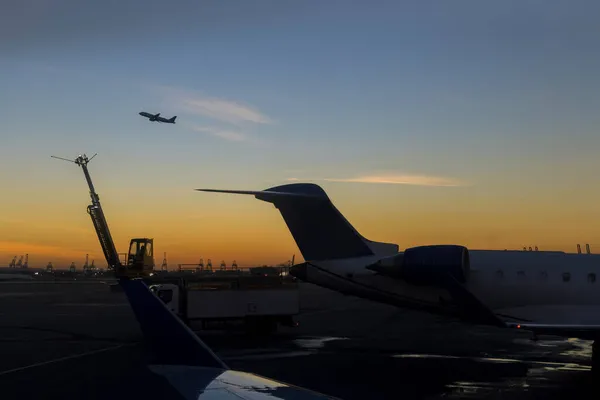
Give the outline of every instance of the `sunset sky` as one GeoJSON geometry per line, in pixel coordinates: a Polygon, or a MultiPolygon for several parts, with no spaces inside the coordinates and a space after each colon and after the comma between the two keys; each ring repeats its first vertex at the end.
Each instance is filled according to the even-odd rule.
{"type": "Polygon", "coordinates": [[[236,260],[241,265],[283,262],[300,254],[279,213],[269,204],[244,196],[195,192],[194,188],[262,189],[298,180],[320,184],[341,212],[368,239],[398,243],[401,248],[425,244],[455,243],[474,248],[518,248],[536,245],[543,249],[575,251],[576,243],[589,243],[600,252],[600,23],[600,3],[589,1],[379,1],[318,0],[202,1],[136,1],[24,0],[3,6],[0,16],[0,185],[0,266],[8,265],[13,256],[29,253],[31,266],[83,264],[87,252],[97,265],[106,265],[86,209],[90,199],[83,174],[77,166],[49,158],[51,154],[72,159],[81,153],[98,154],[89,167],[119,251],[126,252],[130,237],[154,237],[158,265],[165,250],[171,266],[211,258],[214,264],[236,260]],[[137,114],[142,111],[178,117],[175,125],[152,123],[137,114]]]}

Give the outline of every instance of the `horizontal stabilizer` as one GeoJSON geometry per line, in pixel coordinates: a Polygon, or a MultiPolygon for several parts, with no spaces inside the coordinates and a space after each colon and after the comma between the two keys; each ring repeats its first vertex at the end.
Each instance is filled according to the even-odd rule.
{"type": "Polygon", "coordinates": [[[172,312],[166,306],[147,286],[142,280],[121,278],[119,282],[123,289],[130,303],[131,307],[140,326],[145,341],[155,358],[152,363],[163,365],[182,365],[225,369],[229,369],[196,334],[192,331],[172,312]]]}
{"type": "Polygon", "coordinates": [[[240,194],[253,195],[257,198],[262,200],[262,198],[278,198],[293,197],[311,199],[323,200],[329,198],[315,194],[303,193],[283,192],[267,190],[259,191],[238,190],[204,189],[194,189],[198,191],[219,193],[240,194]]]}

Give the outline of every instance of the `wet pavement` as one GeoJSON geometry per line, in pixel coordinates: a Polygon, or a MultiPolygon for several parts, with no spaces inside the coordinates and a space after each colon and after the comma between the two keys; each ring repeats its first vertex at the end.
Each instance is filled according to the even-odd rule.
{"type": "MultiPolygon", "coordinates": [[[[214,332],[203,334],[203,338],[230,367],[258,374],[346,399],[432,399],[451,398],[496,399],[500,398],[527,399],[598,398],[590,372],[591,342],[574,339],[545,338],[534,343],[525,332],[466,325],[431,315],[405,311],[345,296],[309,285],[302,285],[301,298],[303,313],[298,318],[300,327],[283,329],[274,337],[252,339],[239,334],[214,332]]],[[[179,398],[168,384],[145,368],[146,355],[141,345],[139,328],[122,293],[111,293],[105,284],[1,284],[0,291],[0,378],[1,399],[26,398],[128,398],[144,396],[150,398],[179,398]]]]}

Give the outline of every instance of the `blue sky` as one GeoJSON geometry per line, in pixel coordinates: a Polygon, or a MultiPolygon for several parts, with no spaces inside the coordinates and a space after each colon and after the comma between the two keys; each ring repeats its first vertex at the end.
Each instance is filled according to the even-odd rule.
{"type": "MultiPolygon", "coordinates": [[[[82,184],[63,168],[49,161],[49,155],[74,156],[81,152],[100,153],[97,173],[115,188],[149,187],[183,190],[199,186],[256,188],[285,182],[289,177],[304,180],[335,179],[460,185],[486,198],[535,196],[562,204],[598,205],[599,190],[590,183],[597,179],[600,117],[600,29],[597,18],[600,5],[592,1],[311,1],[104,1],[100,2],[28,0],[4,6],[0,21],[0,113],[1,117],[0,182],[24,194],[82,184]],[[141,110],[179,116],[175,126],[151,123],[136,114],[141,110]]],[[[351,190],[330,181],[318,181],[341,194],[351,190]]],[[[396,189],[371,187],[376,194],[386,196],[396,189]]],[[[453,187],[427,194],[441,197],[453,187]]],[[[4,206],[16,207],[16,200],[4,200],[4,206]]]]}

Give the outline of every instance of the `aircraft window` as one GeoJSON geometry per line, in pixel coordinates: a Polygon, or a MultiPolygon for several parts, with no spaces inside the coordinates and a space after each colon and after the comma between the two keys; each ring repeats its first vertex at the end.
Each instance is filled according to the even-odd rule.
{"type": "Polygon", "coordinates": [[[592,273],[591,273],[589,274],[588,275],[588,282],[593,283],[596,281],[596,274],[592,273]]]}
{"type": "Polygon", "coordinates": [[[562,278],[563,278],[563,282],[568,282],[570,281],[571,277],[570,273],[563,273],[562,278]]]}
{"type": "Polygon", "coordinates": [[[498,270],[496,273],[497,277],[502,278],[503,278],[504,275],[502,270],[498,270]]]}

